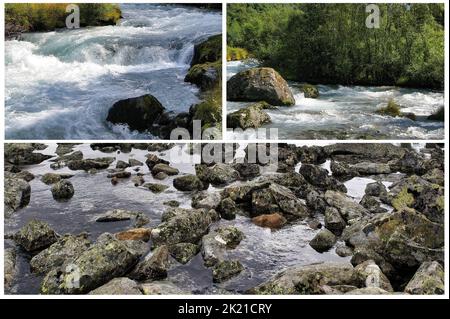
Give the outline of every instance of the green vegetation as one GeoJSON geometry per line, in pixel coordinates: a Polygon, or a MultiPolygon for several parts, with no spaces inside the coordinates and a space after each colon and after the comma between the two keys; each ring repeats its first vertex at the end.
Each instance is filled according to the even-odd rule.
{"type": "Polygon", "coordinates": [[[413,195],[409,193],[407,188],[406,187],[402,189],[392,201],[392,206],[398,211],[402,210],[404,208],[411,207],[414,203],[414,199],[413,195]]]}
{"type": "MultiPolygon", "coordinates": [[[[8,36],[14,33],[22,32],[45,31],[51,31],[60,28],[64,28],[66,18],[70,13],[66,13],[66,7],[68,3],[7,3],[5,6],[5,34],[8,36]]],[[[85,3],[79,3],[80,13],[80,26],[93,26],[113,24],[117,23],[121,16],[121,12],[119,6],[115,4],[85,3]]]]}
{"type": "Polygon", "coordinates": [[[246,59],[250,57],[248,52],[246,49],[234,47],[227,47],[227,61],[231,61],[242,60],[246,59]]]}
{"type": "Polygon", "coordinates": [[[391,99],[389,101],[387,106],[379,109],[377,112],[378,114],[385,115],[393,116],[394,117],[401,116],[400,107],[400,106],[391,99]]]}
{"type": "Polygon", "coordinates": [[[202,102],[194,106],[194,113],[193,120],[200,120],[202,124],[202,130],[208,128],[212,127],[216,127],[221,131],[222,115],[222,93],[220,85],[215,87],[215,88],[204,93],[202,102]]]}
{"type": "Polygon", "coordinates": [[[417,4],[378,4],[380,11],[380,28],[366,28],[365,21],[369,14],[365,12],[366,4],[299,4],[230,4],[227,9],[228,45],[246,49],[265,65],[275,68],[286,78],[303,82],[372,85],[394,85],[443,89],[444,83],[444,3],[417,4]]]}

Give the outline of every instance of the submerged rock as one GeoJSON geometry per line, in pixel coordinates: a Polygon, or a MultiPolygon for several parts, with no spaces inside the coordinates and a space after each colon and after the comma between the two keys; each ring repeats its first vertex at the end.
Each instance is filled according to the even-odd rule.
{"type": "Polygon", "coordinates": [[[43,250],[32,258],[30,262],[30,267],[32,272],[42,273],[46,273],[55,268],[58,267],[69,264],[72,260],[76,258],[89,248],[91,243],[84,234],[78,236],[68,235],[64,235],[49,247],[43,250]]]}
{"type": "Polygon", "coordinates": [[[103,285],[89,292],[89,295],[142,295],[139,284],[135,282],[135,281],[125,277],[118,277],[120,278],[115,278],[103,285]]]}
{"type": "Polygon", "coordinates": [[[295,104],[295,100],[291,91],[286,81],[272,68],[252,68],[238,73],[229,79],[227,83],[227,100],[234,101],[264,101],[270,104],[275,105],[289,106],[295,104]]]}
{"type": "Polygon", "coordinates": [[[58,237],[54,230],[46,223],[41,221],[35,220],[31,220],[17,232],[14,236],[14,241],[19,245],[23,247],[26,251],[31,252],[35,252],[46,248],[57,241],[58,237]]]}
{"type": "Polygon", "coordinates": [[[110,234],[102,234],[93,245],[67,266],[58,268],[51,271],[47,274],[41,284],[41,294],[82,294],[90,291],[107,283],[114,278],[125,275],[137,262],[140,256],[136,250],[129,247],[126,241],[120,241],[116,239],[110,234]]]}
{"type": "Polygon", "coordinates": [[[417,295],[436,295],[445,293],[445,281],[444,270],[441,264],[435,261],[430,262],[425,262],[421,265],[407,285],[405,289],[406,293],[417,295]]]}
{"type": "Polygon", "coordinates": [[[153,96],[149,94],[137,97],[121,100],[117,102],[110,108],[106,120],[114,124],[127,124],[131,130],[136,130],[140,131],[151,130],[154,124],[157,123],[165,111],[165,109],[159,101],[153,96]]]}

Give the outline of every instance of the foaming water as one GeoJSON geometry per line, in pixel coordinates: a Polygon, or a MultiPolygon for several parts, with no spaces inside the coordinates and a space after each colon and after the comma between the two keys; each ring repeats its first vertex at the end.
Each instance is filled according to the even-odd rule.
{"type": "MultiPolygon", "coordinates": [[[[444,106],[444,93],[422,89],[414,89],[385,86],[374,87],[330,85],[317,85],[321,96],[317,99],[305,98],[300,89],[301,83],[289,82],[296,104],[291,107],[281,107],[276,110],[266,110],[273,122],[262,127],[267,128],[278,128],[278,138],[285,139],[350,139],[354,138],[417,139],[442,139],[444,135],[444,123],[425,119],[444,106]],[[403,113],[415,113],[416,121],[403,117],[393,117],[376,114],[376,110],[387,105],[390,98],[399,104],[403,113]]],[[[227,64],[227,75],[230,77],[240,71],[257,65],[257,61],[244,62],[234,61],[227,64]]],[[[227,102],[228,112],[233,112],[249,104],[247,103],[227,102]]],[[[239,139],[243,137],[238,134],[228,133],[229,137],[239,139]]]]}
{"type": "Polygon", "coordinates": [[[5,45],[6,77],[5,97],[6,101],[6,139],[143,139],[154,138],[150,133],[131,132],[127,127],[108,124],[105,120],[109,109],[115,101],[148,93],[155,96],[168,110],[177,113],[188,110],[191,105],[198,102],[198,88],[183,81],[193,54],[193,46],[210,36],[221,32],[221,12],[177,6],[146,4],[121,4],[123,18],[118,26],[95,27],[52,32],[24,34],[21,41],[7,41],[5,45]]]}

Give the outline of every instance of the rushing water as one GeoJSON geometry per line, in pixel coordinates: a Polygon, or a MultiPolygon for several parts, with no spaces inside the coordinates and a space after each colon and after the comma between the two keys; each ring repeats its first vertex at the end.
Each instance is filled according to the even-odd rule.
{"type": "MultiPolygon", "coordinates": [[[[306,98],[300,90],[300,83],[288,82],[296,102],[293,107],[280,107],[279,109],[266,111],[271,117],[272,123],[263,126],[263,128],[277,128],[279,139],[381,139],[444,139],[444,123],[428,120],[425,118],[444,106],[444,93],[422,89],[413,89],[388,86],[372,87],[361,86],[317,85],[320,95],[318,99],[306,98]],[[401,117],[394,117],[379,115],[374,112],[379,108],[385,106],[391,98],[402,107],[401,112],[410,112],[416,115],[416,121],[401,117]]],[[[245,62],[235,61],[227,63],[227,74],[228,78],[244,69],[257,66],[255,61],[245,62]]],[[[240,102],[227,102],[227,113],[233,112],[249,104],[240,102]]],[[[242,134],[228,133],[229,137],[244,139],[242,134]]]]}
{"type": "Polygon", "coordinates": [[[193,54],[193,46],[210,36],[221,32],[221,12],[186,7],[149,4],[121,4],[123,18],[118,26],[95,27],[53,32],[24,34],[21,41],[6,41],[5,48],[6,72],[6,138],[11,139],[134,139],[153,138],[150,134],[131,132],[123,125],[110,125],[105,120],[109,109],[115,101],[148,93],[157,97],[167,109],[176,112],[187,111],[191,104],[198,102],[197,87],[183,81],[193,54]]]}
{"type": "MultiPolygon", "coordinates": [[[[30,183],[32,191],[29,205],[13,214],[11,218],[5,219],[5,233],[14,233],[33,218],[49,223],[54,230],[60,234],[88,232],[92,241],[104,232],[114,233],[130,227],[132,222],[125,221],[121,222],[99,223],[95,222],[95,217],[109,210],[118,208],[144,212],[151,220],[149,227],[154,227],[160,223],[161,215],[167,208],[162,202],[175,199],[181,203],[181,207],[190,208],[192,194],[188,192],[180,192],[173,188],[173,176],[161,181],[153,179],[146,166],[142,166],[140,172],[144,173],[144,181],[167,184],[170,188],[157,195],[142,187],[135,187],[131,179],[121,179],[117,185],[113,186],[107,177],[107,170],[100,170],[95,175],[82,171],[72,171],[66,168],[55,171],[48,166],[52,163],[50,159],[38,165],[22,167],[36,176],[30,183]],[[50,190],[51,186],[43,183],[40,179],[46,172],[69,173],[74,175],[70,180],[74,186],[75,194],[69,201],[54,201],[50,190]]],[[[336,255],[333,249],[324,253],[318,253],[308,245],[317,232],[309,227],[306,220],[287,225],[276,232],[254,225],[248,217],[238,216],[235,220],[229,221],[222,220],[212,226],[233,225],[242,230],[245,237],[235,250],[230,251],[231,256],[240,259],[246,270],[238,276],[220,284],[212,284],[211,269],[204,267],[201,253],[186,265],[182,265],[173,261],[169,274],[168,279],[184,289],[196,293],[221,293],[224,289],[237,294],[256,285],[289,266],[326,261],[348,261],[350,258],[342,258],[336,255]]],[[[42,277],[31,273],[29,269],[29,255],[19,250],[17,281],[8,293],[34,294],[39,292],[39,287],[42,277]]],[[[171,161],[171,165],[179,169],[181,174],[195,173],[192,155],[188,155],[186,147],[180,144],[169,151],[154,153],[161,157],[171,161]]],[[[92,150],[88,144],[76,145],[73,149],[82,151],[85,158],[113,156],[118,160],[128,161],[130,157],[144,162],[147,151],[133,149],[131,153],[104,153],[92,150]]],[[[348,195],[359,201],[367,183],[372,182],[372,178],[356,178],[347,182],[348,195]]],[[[53,155],[57,146],[51,143],[46,150],[37,152],[53,155]]],[[[6,240],[5,247],[15,247],[14,242],[6,240]]],[[[210,186],[208,192],[216,192],[222,189],[210,186]]],[[[322,166],[329,169],[329,161],[322,166]]],[[[241,145],[240,154],[247,145],[241,145]]],[[[134,176],[133,168],[127,168],[134,176]]],[[[262,174],[274,174],[264,170],[262,174]]],[[[115,167],[115,161],[110,167],[115,167]]]]}

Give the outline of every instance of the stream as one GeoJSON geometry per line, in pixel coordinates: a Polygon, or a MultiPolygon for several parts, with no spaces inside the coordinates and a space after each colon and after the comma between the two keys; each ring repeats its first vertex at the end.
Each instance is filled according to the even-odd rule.
{"type": "Polygon", "coordinates": [[[149,93],[155,96],[167,110],[178,113],[187,111],[192,104],[199,102],[197,86],[183,82],[192,58],[194,45],[203,41],[212,35],[221,33],[222,18],[220,12],[181,6],[149,4],[121,4],[123,18],[119,25],[23,34],[21,41],[13,40],[5,42],[6,79],[5,100],[5,135],[7,139],[153,139],[152,134],[130,131],[125,125],[112,125],[106,122],[108,110],[116,101],[149,93]]]}

